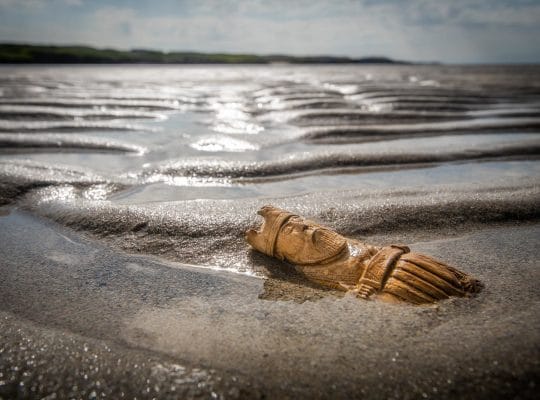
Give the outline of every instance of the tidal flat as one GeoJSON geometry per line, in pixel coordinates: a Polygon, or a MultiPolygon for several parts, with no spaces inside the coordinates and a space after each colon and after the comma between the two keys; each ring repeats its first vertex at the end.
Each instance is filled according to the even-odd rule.
{"type": "Polygon", "coordinates": [[[540,67],[534,66],[301,65],[237,66],[49,66],[0,66],[0,398],[394,398],[398,399],[437,398],[537,398],[540,372],[540,274],[537,250],[540,246],[540,67]],[[376,244],[406,243],[414,250],[437,257],[482,280],[485,288],[475,298],[447,300],[430,307],[397,306],[359,299],[309,284],[288,265],[250,250],[243,233],[261,222],[255,211],[265,204],[274,204],[329,226],[342,234],[376,244]]]}

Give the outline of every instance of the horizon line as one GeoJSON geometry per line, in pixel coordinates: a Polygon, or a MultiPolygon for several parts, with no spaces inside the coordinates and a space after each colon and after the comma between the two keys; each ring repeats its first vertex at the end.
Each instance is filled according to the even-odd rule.
{"type": "MultiPolygon", "coordinates": [[[[374,59],[385,60],[387,64],[406,64],[429,65],[468,65],[472,66],[477,65],[490,65],[494,66],[501,65],[518,65],[531,66],[540,65],[540,62],[534,61],[489,62],[470,61],[468,62],[444,62],[435,60],[429,61],[416,61],[395,59],[385,55],[371,55],[357,56],[315,53],[301,55],[288,53],[258,53],[227,51],[219,51],[179,50],[166,50],[155,48],[133,47],[127,48],[123,48],[111,46],[99,46],[83,43],[53,43],[13,41],[0,41],[0,46],[25,46],[40,47],[63,48],[87,48],[102,51],[129,52],[149,52],[160,53],[165,55],[176,54],[216,55],[233,56],[244,56],[265,58],[272,57],[285,57],[293,59],[297,59],[308,58],[308,59],[327,58],[339,60],[349,60],[353,64],[361,61],[374,59]]],[[[146,64],[166,64],[162,62],[149,62],[146,64]]],[[[181,63],[169,62],[168,64],[183,64],[181,63]]],[[[29,61],[28,64],[36,64],[36,62],[29,61]]],[[[124,64],[132,64],[135,62],[124,62],[124,64]]],[[[12,64],[25,64],[20,62],[15,62],[12,64]]],[[[9,64],[5,62],[0,61],[0,63],[9,64]]],[[[123,62],[117,62],[113,64],[119,64],[123,62]]],[[[342,65],[347,62],[341,62],[342,65]]]]}

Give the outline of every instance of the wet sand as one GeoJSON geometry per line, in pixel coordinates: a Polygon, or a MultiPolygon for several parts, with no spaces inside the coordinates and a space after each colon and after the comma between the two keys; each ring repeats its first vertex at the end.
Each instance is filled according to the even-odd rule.
{"type": "Polygon", "coordinates": [[[176,67],[166,66],[1,67],[0,93],[0,398],[397,398],[486,398],[537,398],[540,372],[539,264],[540,142],[540,68],[535,67],[355,66],[176,67]],[[261,222],[255,211],[265,204],[273,204],[328,225],[343,234],[375,244],[406,243],[414,250],[434,256],[479,278],[486,288],[475,298],[446,300],[433,307],[396,306],[365,301],[309,284],[289,266],[250,250],[242,235],[261,222]]]}
{"type": "MultiPolygon", "coordinates": [[[[538,224],[483,229],[449,239],[413,242],[412,249],[434,255],[470,272],[483,281],[486,288],[475,298],[446,301],[432,307],[395,306],[358,300],[346,295],[325,294],[292,300],[264,299],[275,287],[265,285],[265,279],[162,261],[156,258],[124,254],[60,226],[15,210],[0,218],[1,253],[2,355],[0,362],[3,373],[2,395],[9,398],[17,394],[40,397],[56,392],[59,397],[105,395],[145,398],[176,398],[179,393],[189,398],[264,398],[348,398],[360,395],[370,398],[533,398],[536,392],[540,357],[539,338],[538,289],[539,270],[536,254],[540,236],[538,224]]],[[[280,289],[291,290],[291,284],[280,289]]]]}

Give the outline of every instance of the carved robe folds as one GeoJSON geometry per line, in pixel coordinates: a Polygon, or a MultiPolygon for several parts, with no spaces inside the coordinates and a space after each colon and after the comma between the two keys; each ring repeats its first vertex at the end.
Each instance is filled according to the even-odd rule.
{"type": "Polygon", "coordinates": [[[409,251],[408,246],[396,245],[377,247],[352,239],[345,238],[332,230],[288,212],[271,206],[265,206],[257,213],[265,218],[260,231],[250,230],[246,233],[246,239],[251,246],[263,253],[291,263],[308,279],[323,286],[345,291],[351,290],[359,297],[365,299],[375,298],[387,301],[420,304],[432,303],[453,296],[464,297],[480,291],[481,286],[480,282],[467,274],[427,256],[409,251]]]}

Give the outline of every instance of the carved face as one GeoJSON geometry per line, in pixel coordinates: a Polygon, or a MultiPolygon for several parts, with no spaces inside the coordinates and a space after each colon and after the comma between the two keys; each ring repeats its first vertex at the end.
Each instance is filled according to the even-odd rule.
{"type": "Polygon", "coordinates": [[[312,222],[303,219],[299,217],[293,216],[284,224],[279,233],[276,244],[276,252],[290,262],[303,265],[321,263],[337,256],[346,247],[346,239],[335,232],[312,222]]]}

